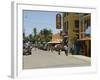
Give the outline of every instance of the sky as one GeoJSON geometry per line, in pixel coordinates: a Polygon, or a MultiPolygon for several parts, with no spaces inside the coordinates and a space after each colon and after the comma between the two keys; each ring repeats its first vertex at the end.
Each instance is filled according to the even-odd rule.
{"type": "MultiPolygon", "coordinates": [[[[23,10],[23,27],[25,35],[28,36],[29,34],[33,34],[34,36],[33,32],[33,28],[36,28],[37,29],[37,33],[41,32],[39,31],[45,28],[47,29],[51,29],[54,34],[60,32],[60,30],[58,29],[56,29],[56,14],[60,12],[56,12],[52,11],[54,12],[48,11],[41,11],[27,10],[23,10]]],[[[90,28],[86,30],[86,33],[89,34],[91,33],[91,28],[90,28]]]]}
{"type": "Polygon", "coordinates": [[[23,13],[23,26],[24,32],[26,36],[30,34],[32,34],[33,30],[33,28],[37,28],[37,32],[39,33],[39,31],[45,28],[50,29],[51,29],[53,33],[56,33],[60,31],[61,30],[57,30],[56,27],[56,14],[59,12],[55,12],[41,11],[36,11],[28,10],[24,10],[23,13]]]}

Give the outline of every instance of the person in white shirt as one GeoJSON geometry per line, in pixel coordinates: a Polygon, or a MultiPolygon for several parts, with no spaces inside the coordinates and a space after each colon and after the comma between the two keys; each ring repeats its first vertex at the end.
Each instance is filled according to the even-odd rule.
{"type": "Polygon", "coordinates": [[[64,45],[65,55],[68,56],[68,46],[66,45],[64,45]]]}

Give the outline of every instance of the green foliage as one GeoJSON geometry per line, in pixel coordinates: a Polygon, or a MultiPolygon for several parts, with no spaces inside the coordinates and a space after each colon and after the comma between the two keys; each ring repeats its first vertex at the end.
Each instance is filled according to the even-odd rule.
{"type": "Polygon", "coordinates": [[[34,36],[38,35],[37,34],[37,30],[38,29],[34,28],[33,29],[34,36]]]}
{"type": "Polygon", "coordinates": [[[47,42],[51,41],[52,37],[52,31],[47,29],[44,29],[40,30],[40,31],[37,35],[37,31],[35,27],[33,30],[33,34],[35,35],[30,34],[30,35],[26,37],[24,33],[23,32],[23,37],[24,41],[29,41],[35,43],[39,42],[44,43],[42,42],[47,42]]]}
{"type": "Polygon", "coordinates": [[[69,41],[73,44],[76,42],[77,38],[77,36],[75,32],[72,32],[69,37],[69,41]]]}
{"type": "Polygon", "coordinates": [[[52,37],[52,31],[50,30],[44,29],[40,31],[39,36],[41,42],[47,42],[51,41],[52,37]]]}

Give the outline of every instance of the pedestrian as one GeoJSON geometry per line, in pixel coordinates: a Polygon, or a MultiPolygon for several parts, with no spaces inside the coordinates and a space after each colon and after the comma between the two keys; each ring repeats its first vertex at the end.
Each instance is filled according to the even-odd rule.
{"type": "Polygon", "coordinates": [[[51,51],[52,53],[54,48],[52,44],[51,49],[51,51]]]}
{"type": "Polygon", "coordinates": [[[71,47],[71,52],[73,56],[75,49],[74,43],[71,47]]]}
{"type": "Polygon", "coordinates": [[[57,45],[54,46],[55,51],[57,51],[57,45]]]}
{"type": "Polygon", "coordinates": [[[66,45],[64,45],[65,55],[68,56],[68,46],[66,45]]]}
{"type": "Polygon", "coordinates": [[[61,47],[61,45],[59,43],[57,46],[58,55],[60,55],[61,47]]]}

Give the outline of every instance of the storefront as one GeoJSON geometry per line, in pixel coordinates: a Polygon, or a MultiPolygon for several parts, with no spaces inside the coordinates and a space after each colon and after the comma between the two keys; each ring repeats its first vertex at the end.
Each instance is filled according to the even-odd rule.
{"type": "Polygon", "coordinates": [[[84,38],[79,40],[80,42],[80,54],[86,56],[91,57],[91,39],[87,37],[88,38],[84,38]]]}

